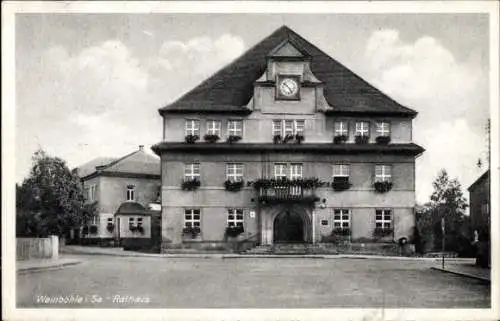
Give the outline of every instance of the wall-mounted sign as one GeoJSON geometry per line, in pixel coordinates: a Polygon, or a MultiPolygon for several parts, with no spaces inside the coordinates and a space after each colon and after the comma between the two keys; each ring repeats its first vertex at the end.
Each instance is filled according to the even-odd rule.
{"type": "Polygon", "coordinates": [[[255,218],[255,211],[251,211],[249,212],[250,218],[255,218]]]}

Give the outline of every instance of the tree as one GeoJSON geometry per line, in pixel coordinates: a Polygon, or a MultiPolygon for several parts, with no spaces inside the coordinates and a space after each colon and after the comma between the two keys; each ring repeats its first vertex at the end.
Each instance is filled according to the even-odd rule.
{"type": "Polygon", "coordinates": [[[29,177],[25,179],[20,186],[16,185],[16,225],[17,236],[38,236],[57,235],[62,236],[72,228],[86,223],[95,213],[95,204],[85,204],[81,183],[76,171],[70,171],[64,160],[56,157],[50,157],[42,149],[33,154],[33,164],[29,177]]]}

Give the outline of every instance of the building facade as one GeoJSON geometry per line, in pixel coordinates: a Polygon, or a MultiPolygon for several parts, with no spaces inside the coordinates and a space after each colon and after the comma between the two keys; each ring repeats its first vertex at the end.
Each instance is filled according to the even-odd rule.
{"type": "Polygon", "coordinates": [[[394,241],[404,238],[410,239],[415,223],[415,158],[425,150],[412,142],[412,121],[417,113],[399,104],[379,91],[284,25],[240,57],[173,103],[158,110],[163,118],[163,140],[152,148],[161,157],[161,199],[163,248],[221,243],[231,234],[242,240],[253,240],[261,244],[273,244],[281,242],[321,242],[335,234],[351,241],[394,241]]]}
{"type": "Polygon", "coordinates": [[[89,240],[93,243],[129,239],[150,239],[152,232],[151,226],[155,211],[159,213],[160,169],[160,163],[158,158],[145,152],[142,144],[138,150],[120,158],[97,158],[77,168],[81,179],[87,203],[96,203],[97,213],[86,226],[76,233],[82,238],[89,240]]]}
{"type": "Polygon", "coordinates": [[[470,206],[470,214],[471,226],[472,230],[484,233],[487,231],[489,232],[491,219],[490,214],[490,170],[488,170],[480,176],[468,189],[470,197],[469,196],[470,206]]]}

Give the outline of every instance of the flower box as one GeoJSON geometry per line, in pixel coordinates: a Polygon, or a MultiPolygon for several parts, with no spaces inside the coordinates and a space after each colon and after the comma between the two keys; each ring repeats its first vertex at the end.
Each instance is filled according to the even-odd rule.
{"type": "Polygon", "coordinates": [[[390,136],[380,136],[376,137],[376,143],[378,144],[385,145],[389,144],[391,140],[390,136]]]}
{"type": "Polygon", "coordinates": [[[393,183],[388,181],[381,181],[379,182],[375,182],[373,186],[378,193],[383,193],[387,192],[392,189],[393,183]]]}
{"type": "Polygon", "coordinates": [[[369,136],[360,135],[356,135],[358,136],[355,136],[355,143],[358,144],[367,144],[369,141],[369,136]]]}
{"type": "Polygon", "coordinates": [[[284,142],[285,144],[289,142],[294,140],[295,138],[295,136],[291,134],[289,134],[285,136],[283,140],[283,144],[284,142]]]}
{"type": "Polygon", "coordinates": [[[108,223],[106,227],[107,231],[111,233],[114,231],[114,224],[112,223],[108,223]]]}
{"type": "Polygon", "coordinates": [[[209,143],[213,143],[217,142],[220,138],[219,135],[213,134],[207,134],[205,135],[204,136],[204,140],[209,143]]]}
{"type": "Polygon", "coordinates": [[[227,228],[226,226],[225,235],[227,237],[236,237],[242,233],[244,232],[244,230],[243,226],[228,226],[227,228]]]}
{"type": "Polygon", "coordinates": [[[242,189],[244,185],[244,181],[233,181],[227,180],[224,182],[224,186],[227,191],[235,192],[240,190],[242,189]]]}
{"type": "Polygon", "coordinates": [[[242,139],[242,137],[238,135],[230,135],[229,137],[228,135],[227,142],[232,143],[237,142],[242,139]]]}
{"type": "Polygon", "coordinates": [[[374,237],[383,237],[388,236],[393,234],[393,229],[391,228],[386,228],[376,227],[373,232],[374,237]]]}
{"type": "Polygon", "coordinates": [[[331,232],[335,235],[343,236],[347,236],[351,235],[351,231],[350,228],[333,228],[335,229],[331,232]]]}
{"type": "Polygon", "coordinates": [[[273,143],[276,144],[280,144],[282,141],[282,136],[280,135],[274,135],[273,138],[273,143]]]}
{"type": "Polygon", "coordinates": [[[299,144],[300,144],[305,140],[305,136],[302,134],[296,134],[295,137],[296,142],[299,144]]]}
{"type": "Polygon", "coordinates": [[[197,135],[186,135],[185,138],[185,142],[189,144],[193,144],[197,141],[199,140],[199,136],[197,135]]]}
{"type": "Polygon", "coordinates": [[[199,180],[197,179],[192,179],[190,180],[184,180],[181,185],[181,188],[184,190],[193,191],[191,190],[196,190],[201,184],[199,180]]]}
{"type": "Polygon", "coordinates": [[[351,185],[349,182],[349,177],[335,177],[332,183],[332,188],[336,191],[343,191],[348,189],[352,186],[351,185]]]}
{"type": "Polygon", "coordinates": [[[138,228],[134,225],[129,225],[129,230],[133,232],[135,232],[137,229],[138,228]]]}
{"type": "Polygon", "coordinates": [[[333,140],[335,144],[343,144],[348,140],[348,136],[346,135],[337,135],[336,137],[335,135],[333,140]]]}
{"type": "Polygon", "coordinates": [[[200,227],[185,227],[182,232],[183,236],[188,236],[194,239],[201,233],[201,231],[200,227]]]}
{"type": "Polygon", "coordinates": [[[90,232],[90,234],[97,234],[98,230],[98,227],[95,225],[91,225],[89,230],[90,232]]]}
{"type": "Polygon", "coordinates": [[[322,187],[326,185],[326,183],[317,178],[309,178],[293,179],[293,180],[285,178],[272,178],[270,179],[266,178],[262,178],[255,181],[250,182],[247,184],[253,186],[256,190],[262,188],[279,188],[292,186],[296,186],[304,188],[313,188],[322,187]]]}

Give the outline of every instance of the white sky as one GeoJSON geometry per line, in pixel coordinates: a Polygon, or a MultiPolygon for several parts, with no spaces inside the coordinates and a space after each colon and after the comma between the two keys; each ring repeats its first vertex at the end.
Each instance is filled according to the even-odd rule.
{"type": "Polygon", "coordinates": [[[431,183],[441,168],[446,168],[452,177],[457,177],[465,189],[483,172],[475,166],[479,157],[486,164],[486,144],[485,125],[489,110],[488,71],[489,51],[488,16],[476,14],[322,14],[306,15],[286,14],[18,14],[16,24],[16,181],[20,181],[28,174],[33,152],[39,147],[66,160],[71,168],[99,156],[120,156],[135,150],[139,144],[150,146],[161,140],[161,118],[156,110],[191,88],[281,26],[285,24],[327,53],[399,102],[420,112],[414,122],[414,141],[427,150],[417,161],[417,202],[426,202],[432,190],[431,183]]]}

